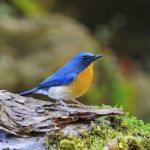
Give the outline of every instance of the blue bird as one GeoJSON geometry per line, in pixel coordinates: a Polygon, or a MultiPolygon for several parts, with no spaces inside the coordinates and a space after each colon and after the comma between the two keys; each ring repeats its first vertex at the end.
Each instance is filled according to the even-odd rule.
{"type": "Polygon", "coordinates": [[[93,65],[95,61],[96,60],[101,57],[103,56],[101,55],[94,55],[93,53],[87,52],[80,52],[77,54],[72,58],[62,67],[53,74],[46,79],[33,89],[20,93],[20,95],[24,96],[30,94],[37,93],[47,95],[51,98],[57,100],[59,100],[68,111],[68,108],[64,102],[62,101],[65,100],[74,100],[75,102],[79,102],[74,99],[77,98],[83,95],[89,88],[91,84],[93,77],[93,65]]]}

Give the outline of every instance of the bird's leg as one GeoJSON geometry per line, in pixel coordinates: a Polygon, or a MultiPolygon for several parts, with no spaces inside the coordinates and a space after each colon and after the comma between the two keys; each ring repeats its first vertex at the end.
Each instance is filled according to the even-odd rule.
{"type": "Polygon", "coordinates": [[[73,99],[73,102],[80,105],[81,106],[85,107],[85,105],[84,104],[80,102],[75,99],[73,99]]]}
{"type": "Polygon", "coordinates": [[[63,100],[60,99],[59,101],[64,107],[66,111],[70,113],[70,110],[67,106],[63,101],[63,100]]]}

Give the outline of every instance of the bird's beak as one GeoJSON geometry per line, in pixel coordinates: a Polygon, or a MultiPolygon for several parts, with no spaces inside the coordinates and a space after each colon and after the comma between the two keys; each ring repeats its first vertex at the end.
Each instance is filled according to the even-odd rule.
{"type": "Polygon", "coordinates": [[[93,61],[97,60],[97,59],[102,57],[102,55],[96,55],[93,57],[93,61]]]}

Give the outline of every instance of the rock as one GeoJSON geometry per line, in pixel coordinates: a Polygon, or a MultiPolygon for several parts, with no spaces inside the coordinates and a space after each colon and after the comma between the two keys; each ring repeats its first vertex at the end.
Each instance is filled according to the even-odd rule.
{"type": "Polygon", "coordinates": [[[4,149],[12,150],[16,149],[14,150],[31,150],[31,148],[34,148],[36,150],[46,150],[48,149],[46,145],[45,147],[44,141],[44,137],[38,137],[22,138],[15,137],[13,138],[7,139],[7,141],[3,142],[0,143],[0,149],[3,150],[1,149],[5,150],[4,149]]]}

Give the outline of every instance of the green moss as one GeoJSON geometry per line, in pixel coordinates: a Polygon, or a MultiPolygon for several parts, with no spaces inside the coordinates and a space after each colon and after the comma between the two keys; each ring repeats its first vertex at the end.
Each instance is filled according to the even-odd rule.
{"type": "Polygon", "coordinates": [[[70,139],[65,139],[60,141],[61,149],[66,150],[68,150],[75,149],[76,145],[75,147],[75,141],[69,141],[72,139],[68,140],[70,139]]]}
{"type": "Polygon", "coordinates": [[[69,134],[65,134],[61,131],[47,133],[46,140],[47,145],[52,145],[53,150],[54,149],[71,150],[91,150],[102,149],[104,150],[109,148],[111,150],[142,150],[147,149],[145,150],[150,150],[150,124],[144,124],[144,122],[140,120],[138,120],[134,117],[129,116],[128,112],[124,115],[120,116],[113,116],[97,118],[98,119],[90,123],[88,128],[82,129],[79,130],[78,135],[69,134]]]}

